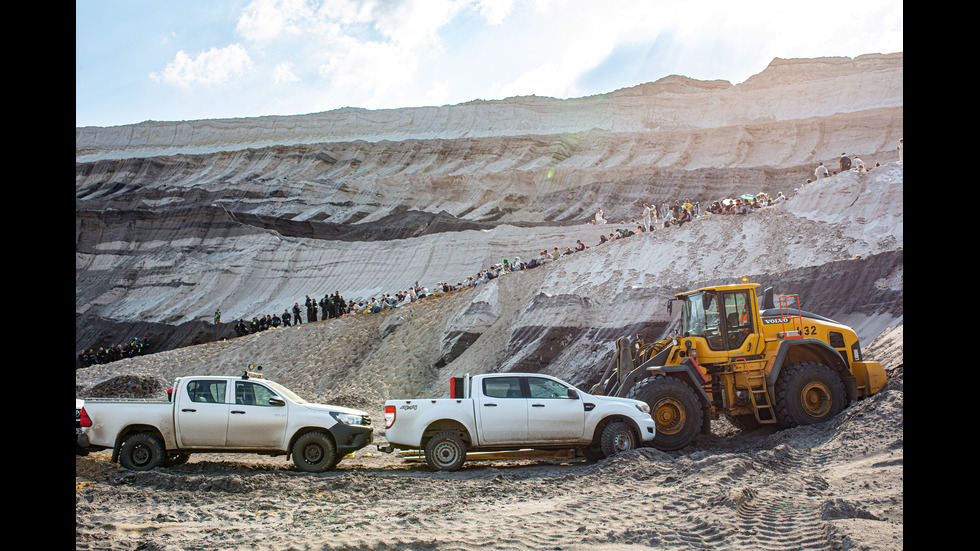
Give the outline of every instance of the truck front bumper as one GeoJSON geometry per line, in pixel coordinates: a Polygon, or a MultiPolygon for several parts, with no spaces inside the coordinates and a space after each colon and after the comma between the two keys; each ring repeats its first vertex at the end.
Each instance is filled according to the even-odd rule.
{"type": "Polygon", "coordinates": [[[337,444],[338,452],[342,456],[358,450],[370,444],[372,440],[373,429],[369,426],[357,425],[350,425],[339,423],[331,427],[331,431],[337,444]]]}
{"type": "Polygon", "coordinates": [[[639,423],[640,433],[640,437],[642,441],[646,442],[650,441],[654,439],[656,435],[656,425],[654,420],[650,418],[639,423]]]}

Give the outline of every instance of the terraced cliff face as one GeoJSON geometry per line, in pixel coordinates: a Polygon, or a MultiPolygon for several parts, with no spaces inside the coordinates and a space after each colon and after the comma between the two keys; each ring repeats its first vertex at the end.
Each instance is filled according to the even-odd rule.
{"type": "Polygon", "coordinates": [[[542,272],[526,272],[518,290],[502,278],[493,290],[479,289],[444,328],[448,335],[434,361],[450,362],[496,323],[507,323],[495,345],[525,352],[493,360],[497,368],[549,366],[560,353],[546,351],[549,333],[562,348],[604,349],[610,338],[643,328],[653,331],[668,324],[661,302],[670,293],[696,283],[750,274],[773,280],[780,273],[875,256],[885,272],[866,275],[860,294],[887,306],[844,305],[826,293],[827,305],[846,315],[901,317],[902,168],[895,150],[903,130],[903,55],[899,54],[778,61],[740,85],[673,77],[599,96],[565,100],[529,97],[446,106],[375,111],[348,109],[295,117],[144,123],[122,127],[76,129],[76,349],[116,343],[143,330],[158,336],[157,346],[170,347],[234,335],[229,324],[206,326],[217,307],[225,321],[281,312],[296,302],[338,291],[347,299],[362,299],[419,284],[456,283],[505,258],[529,258],[544,249],[596,244],[616,226],[586,226],[598,206],[612,222],[639,216],[643,204],[689,198],[706,203],[726,196],[760,192],[793,194],[821,161],[833,168],[842,151],[884,165],[869,174],[842,175],[806,189],[780,209],[695,224],[596,248],[542,272]],[[511,311],[484,293],[504,293],[513,293],[511,311]]]}

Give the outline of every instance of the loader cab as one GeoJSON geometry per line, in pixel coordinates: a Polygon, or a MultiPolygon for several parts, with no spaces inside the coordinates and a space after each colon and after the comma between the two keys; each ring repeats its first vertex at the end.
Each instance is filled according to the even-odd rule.
{"type": "Polygon", "coordinates": [[[707,363],[727,361],[730,356],[759,353],[754,349],[758,346],[758,338],[752,338],[757,334],[758,312],[755,288],[757,284],[735,285],[701,289],[676,296],[683,302],[679,338],[693,337],[697,355],[701,363],[707,363]]]}

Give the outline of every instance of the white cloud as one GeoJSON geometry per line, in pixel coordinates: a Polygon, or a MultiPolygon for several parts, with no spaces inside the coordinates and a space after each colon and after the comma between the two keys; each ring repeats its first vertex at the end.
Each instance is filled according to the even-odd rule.
{"type": "Polygon", "coordinates": [[[281,83],[296,82],[300,80],[292,71],[293,63],[289,62],[282,62],[276,66],[273,72],[274,83],[279,84],[281,83]]]}
{"type": "Polygon", "coordinates": [[[504,19],[512,12],[513,8],[514,0],[480,0],[477,7],[478,11],[487,21],[491,25],[497,25],[502,24],[504,19]]]}
{"type": "Polygon", "coordinates": [[[447,24],[466,6],[458,0],[411,0],[407,1],[379,5],[370,15],[374,20],[374,26],[390,42],[409,48],[425,48],[438,45],[438,30],[447,24]]]}
{"type": "Polygon", "coordinates": [[[418,59],[412,52],[392,44],[377,42],[355,43],[342,55],[332,57],[329,62],[319,67],[319,72],[322,77],[329,79],[331,87],[348,90],[357,90],[379,94],[398,87],[411,80],[418,64],[418,59]]]}
{"type": "Polygon", "coordinates": [[[159,81],[174,84],[181,87],[187,88],[196,83],[208,86],[221,84],[226,82],[235,76],[245,73],[253,64],[245,48],[238,44],[233,44],[223,48],[215,48],[202,52],[193,59],[182,50],[177,52],[174,60],[169,63],[163,71],[150,73],[150,78],[159,81]]]}
{"type": "Polygon", "coordinates": [[[311,22],[315,21],[316,13],[312,6],[303,0],[255,0],[245,7],[236,25],[236,32],[246,40],[255,41],[268,41],[277,38],[283,34],[299,35],[306,30],[311,22]]]}

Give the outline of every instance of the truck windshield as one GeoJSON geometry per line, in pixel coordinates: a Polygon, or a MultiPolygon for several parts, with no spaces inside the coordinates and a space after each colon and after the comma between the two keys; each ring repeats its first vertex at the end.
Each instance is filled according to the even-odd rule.
{"type": "Polygon", "coordinates": [[[714,291],[705,291],[687,295],[684,300],[681,321],[681,336],[704,337],[717,335],[719,330],[718,302],[714,291]]]}
{"type": "Polygon", "coordinates": [[[287,398],[295,403],[302,404],[308,403],[307,401],[300,397],[292,391],[281,385],[272,381],[268,380],[263,380],[263,382],[287,398]]]}

